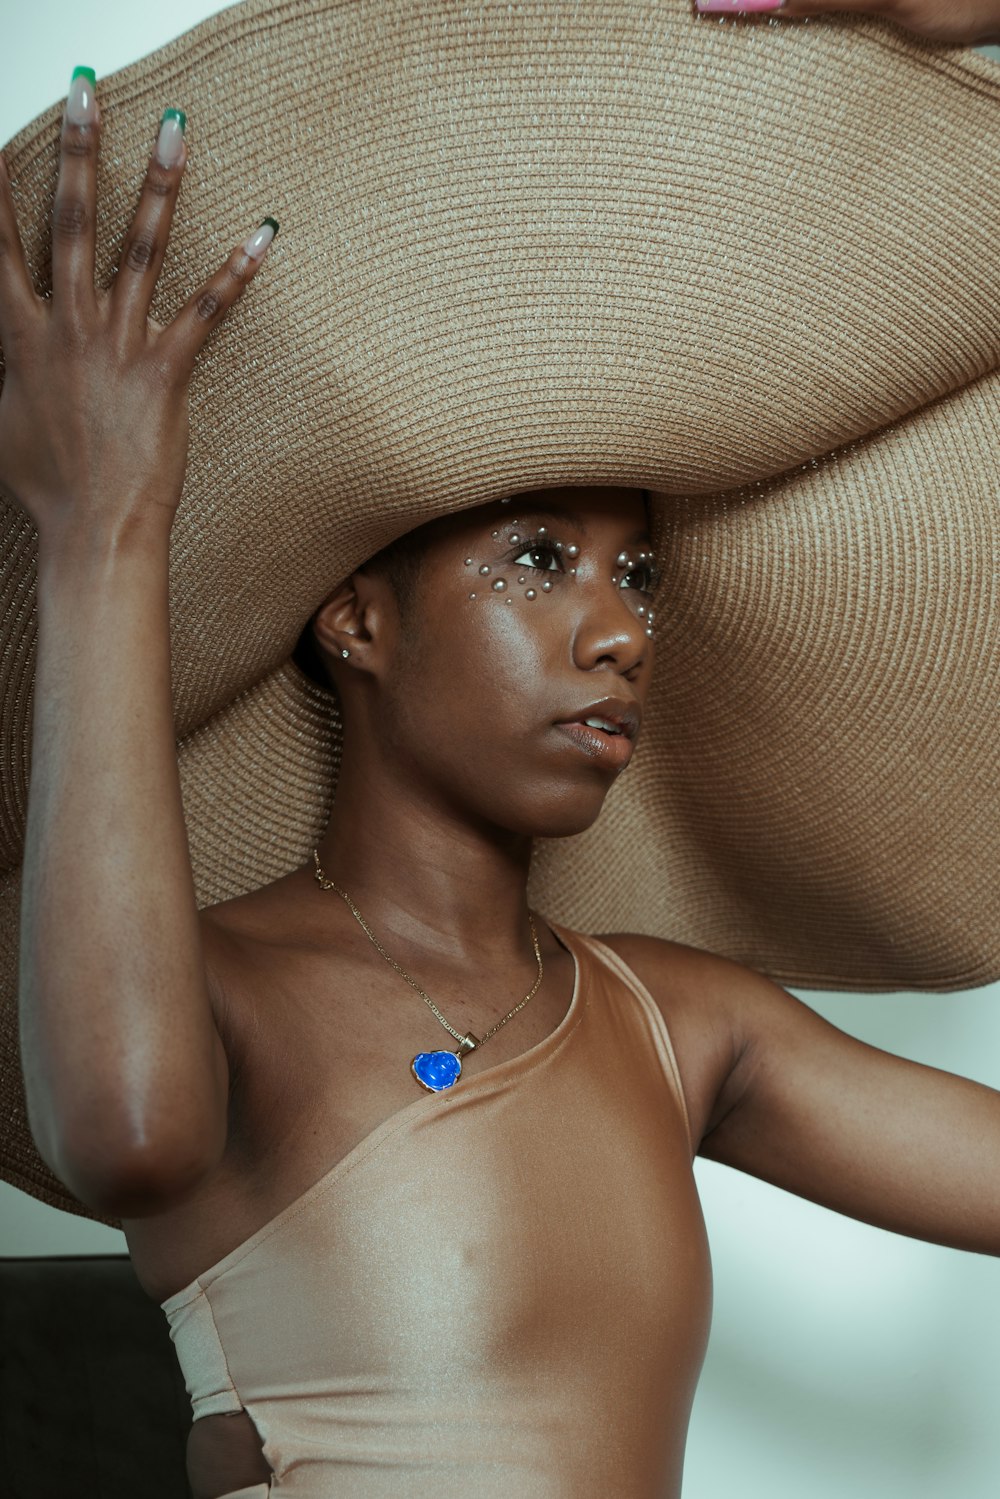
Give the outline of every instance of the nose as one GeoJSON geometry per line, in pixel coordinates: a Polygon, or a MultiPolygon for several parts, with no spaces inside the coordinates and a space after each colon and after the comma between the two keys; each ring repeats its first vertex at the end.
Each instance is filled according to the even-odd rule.
{"type": "Polygon", "coordinates": [[[632,670],[649,657],[653,643],[649,620],[650,596],[633,589],[622,588],[618,582],[602,576],[583,580],[578,591],[580,606],[574,637],[574,653],[578,664],[585,669],[609,660],[622,671],[632,670]]]}

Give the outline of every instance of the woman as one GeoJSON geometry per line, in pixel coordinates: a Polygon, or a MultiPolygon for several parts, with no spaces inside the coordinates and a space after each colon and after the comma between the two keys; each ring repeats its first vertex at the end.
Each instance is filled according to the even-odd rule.
{"type": "Polygon", "coordinates": [[[97,104],[84,74],[71,87],[53,222],[52,308],[35,297],[19,248],[5,171],[0,186],[0,335],[8,366],[0,409],[1,481],[39,528],[39,672],[22,924],[24,1065],[35,1140],[43,1156],[80,1199],[121,1218],[141,1283],[163,1305],[198,1400],[188,1459],[195,1496],[263,1496],[274,1471],[302,1494],[343,1481],[344,1451],[364,1493],[679,1493],[684,1432],[708,1326],[709,1264],[689,1163],[696,1150],[873,1223],[960,1248],[1000,1254],[1000,1211],[994,1171],[1000,1095],[975,1083],[892,1057],[845,1036],[755,971],[698,949],[624,932],[588,939],[529,911],[525,891],[533,838],[571,835],[592,825],[639,732],[653,664],[648,620],[655,575],[640,493],[616,488],[527,493],[422,527],[342,580],[312,621],[313,648],[343,702],[346,737],[335,805],[312,861],[263,889],[198,913],[193,896],[172,735],[166,562],[187,454],[187,385],[196,353],[258,270],[276,226],[265,220],[167,329],[146,321],[184,165],[183,130],[167,117],[112,292],[93,293],[97,104]],[[441,1022],[388,965],[433,999],[458,1045],[462,1088],[440,1070],[441,1022]],[[321,1449],[335,1403],[342,1423],[337,1471],[321,1449]],[[82,848],[102,900],[73,883],[82,848]],[[84,1016],[63,1002],[68,988],[97,996],[84,1016]]]}

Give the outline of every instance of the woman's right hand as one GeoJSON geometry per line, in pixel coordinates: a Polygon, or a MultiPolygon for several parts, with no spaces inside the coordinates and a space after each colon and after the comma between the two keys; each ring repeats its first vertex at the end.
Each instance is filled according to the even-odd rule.
{"type": "Polygon", "coordinates": [[[874,16],[893,23],[921,37],[954,46],[977,46],[1000,42],[1000,0],[694,0],[698,13],[767,12],[781,18],[806,19],[828,13],[846,12],[874,16]]]}
{"type": "Polygon", "coordinates": [[[805,18],[827,12],[848,11],[876,16],[894,23],[920,37],[952,46],[978,46],[1000,42],[1000,0],[787,0],[777,14],[805,18]]]}
{"type": "Polygon", "coordinates": [[[162,263],[186,158],[181,120],[165,117],[111,288],[95,289],[96,170],[101,124],[93,82],[80,70],[70,86],[62,132],[60,164],[52,218],[52,295],[42,299],[34,290],[19,235],[5,162],[0,154],[0,341],[7,369],[0,398],[0,487],[30,516],[42,539],[80,532],[117,535],[139,523],[171,525],[180,500],[188,450],[188,387],[196,355],[257,271],[277,225],[267,220],[189,300],[166,327],[148,316],[162,263]]]}

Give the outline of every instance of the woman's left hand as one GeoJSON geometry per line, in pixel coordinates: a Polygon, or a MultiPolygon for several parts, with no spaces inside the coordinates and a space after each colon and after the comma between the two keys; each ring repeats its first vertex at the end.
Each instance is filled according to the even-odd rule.
{"type": "Polygon", "coordinates": [[[776,0],[695,0],[699,12],[716,13],[771,13],[779,17],[798,18],[845,12],[876,16],[894,23],[922,37],[956,46],[977,46],[1000,42],[1000,0],[787,0],[779,6],[776,0]]]}

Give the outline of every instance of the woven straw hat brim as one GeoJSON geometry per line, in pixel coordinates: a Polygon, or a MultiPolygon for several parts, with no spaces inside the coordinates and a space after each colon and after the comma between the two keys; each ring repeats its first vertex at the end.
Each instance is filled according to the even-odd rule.
{"type": "MultiPolygon", "coordinates": [[[[656,601],[656,672],[637,754],[585,835],[538,843],[529,886],[531,904],[572,929],[643,931],[726,954],[794,986],[869,990],[969,988],[1000,977],[997,579],[1000,403],[1000,68],[975,52],[928,43],[877,19],[696,18],[684,0],[518,4],[250,0],[98,84],[104,124],[99,180],[98,279],[110,280],[163,107],[186,109],[189,163],[152,314],[165,321],[267,212],[282,231],[252,287],[208,343],[192,381],[190,464],[172,539],[170,587],[176,726],[186,822],[200,906],[258,888],[305,861],[326,825],[340,745],[336,703],[289,659],[304,624],[335,583],[393,537],[433,517],[540,487],[618,484],[652,489],[663,582],[656,601]]],[[[8,1179],[43,1200],[95,1218],[45,1168],[29,1139],[18,1062],[16,984],[20,883],[31,741],[36,535],[18,509],[0,507],[3,737],[0,1040],[8,1179]]],[[[49,217],[58,164],[60,101],[5,149],[23,236],[38,289],[49,286],[49,217]]]]}

